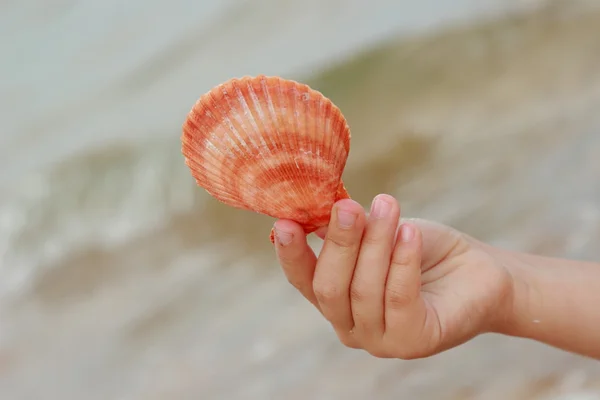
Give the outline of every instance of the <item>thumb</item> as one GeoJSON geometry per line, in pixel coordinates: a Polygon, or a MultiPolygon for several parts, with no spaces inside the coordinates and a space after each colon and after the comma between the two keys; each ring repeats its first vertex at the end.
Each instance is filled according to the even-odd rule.
{"type": "Polygon", "coordinates": [[[442,260],[452,254],[460,248],[462,244],[466,244],[465,236],[457,230],[443,224],[423,219],[413,218],[415,219],[402,219],[401,222],[409,222],[416,225],[422,233],[422,271],[426,271],[437,264],[442,260]]]}

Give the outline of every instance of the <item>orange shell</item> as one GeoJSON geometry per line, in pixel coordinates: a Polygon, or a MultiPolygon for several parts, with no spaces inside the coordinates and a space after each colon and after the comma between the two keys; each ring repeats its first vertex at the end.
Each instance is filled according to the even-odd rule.
{"type": "Polygon", "coordinates": [[[199,99],[188,115],[183,127],[182,152],[196,182],[215,198],[230,206],[253,211],[279,219],[291,219],[302,225],[306,234],[328,224],[332,206],[338,199],[349,198],[341,178],[348,157],[350,144],[350,129],[340,110],[329,99],[306,85],[276,77],[257,76],[231,80],[214,88],[199,99]]]}

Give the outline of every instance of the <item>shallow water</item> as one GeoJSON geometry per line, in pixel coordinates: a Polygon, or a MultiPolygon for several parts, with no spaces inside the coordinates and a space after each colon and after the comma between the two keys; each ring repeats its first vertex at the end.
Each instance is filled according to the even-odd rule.
{"type": "MultiPolygon", "coordinates": [[[[306,398],[513,399],[600,399],[600,364],[530,342],[489,335],[430,359],[407,362],[376,359],[341,346],[325,322],[286,282],[275,263],[268,239],[271,219],[224,207],[195,187],[179,153],[178,108],[189,108],[200,90],[183,90],[185,80],[173,77],[171,67],[158,67],[149,84],[140,72],[112,71],[123,79],[80,105],[86,75],[73,78],[73,88],[57,94],[56,106],[77,117],[60,119],[61,109],[49,110],[41,97],[33,104],[47,112],[29,126],[51,126],[39,131],[40,142],[20,128],[27,126],[25,115],[14,114],[9,121],[21,135],[1,138],[14,147],[21,141],[32,145],[31,171],[4,187],[0,201],[0,229],[3,235],[0,319],[0,397],[10,399],[166,399],[306,398]],[[68,141],[91,149],[66,158],[68,141]],[[94,127],[83,132],[91,138],[79,141],[71,134],[86,124],[94,127]],[[144,91],[155,84],[165,93],[166,102],[144,91]],[[103,135],[103,120],[123,127],[103,135]],[[46,159],[39,149],[58,141],[46,159]],[[136,124],[139,114],[149,118],[142,127],[136,124]],[[121,134],[125,140],[110,142],[104,139],[121,134]],[[154,111],[167,102],[162,115],[154,111]]],[[[333,99],[348,117],[353,133],[351,155],[344,179],[352,196],[365,205],[379,192],[389,192],[401,199],[405,215],[434,219],[454,226],[493,244],[546,254],[597,260],[600,256],[600,114],[600,10],[588,9],[580,14],[567,7],[412,39],[395,39],[307,81],[333,99]]],[[[5,175],[18,155],[3,146],[2,161],[5,175]]],[[[66,17],[59,9],[40,16],[41,20],[66,17]]],[[[206,87],[217,73],[197,84],[206,87]]],[[[99,23],[99,39],[108,34],[99,23]]]]}

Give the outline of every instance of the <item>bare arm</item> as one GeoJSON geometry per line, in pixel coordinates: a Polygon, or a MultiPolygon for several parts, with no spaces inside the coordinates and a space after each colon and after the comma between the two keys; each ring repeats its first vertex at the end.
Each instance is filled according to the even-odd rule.
{"type": "Polygon", "coordinates": [[[459,345],[482,333],[493,332],[536,340],[561,349],[600,359],[600,264],[549,258],[504,250],[481,242],[445,225],[417,219],[398,221],[400,209],[396,199],[388,195],[378,195],[373,204],[373,210],[380,210],[366,217],[363,206],[349,199],[340,200],[334,207],[321,252],[317,257],[307,243],[303,227],[292,221],[278,221],[275,226],[277,255],[288,279],[323,315],[332,325],[341,342],[348,347],[366,350],[375,357],[410,359],[427,357],[459,345]],[[339,215],[354,215],[353,224],[342,224],[339,215]],[[388,207],[380,207],[382,200],[388,207]]]}
{"type": "Polygon", "coordinates": [[[514,293],[510,310],[507,318],[499,329],[499,333],[536,340],[552,346],[594,358],[600,359],[600,264],[544,257],[520,253],[503,252],[502,258],[514,278],[514,293]]]}

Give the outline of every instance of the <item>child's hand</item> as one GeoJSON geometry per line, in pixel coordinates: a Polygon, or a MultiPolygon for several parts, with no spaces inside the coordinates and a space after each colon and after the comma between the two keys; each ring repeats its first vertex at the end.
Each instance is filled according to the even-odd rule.
{"type": "Polygon", "coordinates": [[[495,326],[502,323],[511,307],[513,286],[511,276],[501,263],[488,251],[485,245],[449,227],[421,220],[404,221],[399,225],[400,210],[397,201],[389,195],[380,195],[375,198],[368,219],[361,205],[351,200],[341,200],[334,206],[329,227],[324,235],[325,242],[318,259],[308,245],[301,227],[292,221],[282,220],[276,222],[276,248],[279,260],[289,281],[315,306],[333,326],[341,342],[351,348],[363,349],[378,357],[410,359],[432,355],[460,344],[481,333],[495,330],[495,326]]]}

